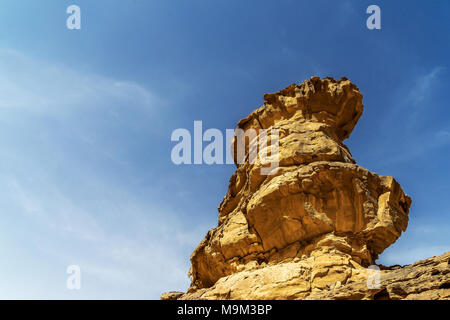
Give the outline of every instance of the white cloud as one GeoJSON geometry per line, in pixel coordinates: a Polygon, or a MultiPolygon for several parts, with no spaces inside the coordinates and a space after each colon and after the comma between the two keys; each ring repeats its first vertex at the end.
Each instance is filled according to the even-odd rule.
{"type": "Polygon", "coordinates": [[[96,74],[83,72],[61,65],[48,63],[30,58],[18,51],[4,49],[0,49],[0,108],[15,109],[19,108],[26,109],[27,112],[64,114],[75,109],[91,108],[105,103],[118,102],[125,102],[128,107],[149,108],[158,100],[150,91],[133,81],[117,80],[96,74]]]}
{"type": "Polygon", "coordinates": [[[445,143],[450,142],[450,132],[446,130],[440,130],[435,133],[436,137],[440,143],[445,143]]]}
{"type": "MultiPolygon", "coordinates": [[[[139,190],[133,185],[126,183],[120,175],[126,166],[127,153],[122,150],[137,137],[146,140],[139,134],[133,135],[138,121],[162,103],[155,94],[136,82],[111,78],[96,74],[83,72],[60,65],[39,61],[14,50],[0,50],[0,194],[0,210],[2,214],[2,236],[12,239],[1,245],[32,266],[30,280],[24,284],[27,288],[15,294],[17,298],[68,298],[64,285],[65,268],[70,264],[79,264],[82,268],[84,285],[79,297],[92,298],[158,298],[163,291],[186,289],[189,283],[187,275],[190,254],[205,226],[187,231],[183,221],[160,201],[154,201],[155,195],[138,196],[139,190]],[[13,236],[17,230],[24,234],[22,238],[13,236]],[[118,135],[123,142],[115,142],[118,135]],[[113,117],[105,121],[102,116],[113,117]],[[126,121],[113,120],[126,117],[126,121]],[[46,280],[41,274],[49,275],[46,280]],[[53,288],[48,282],[55,282],[53,288]],[[34,296],[26,296],[32,291],[34,296]],[[63,278],[58,279],[61,271],[63,278]],[[129,135],[120,136],[124,132],[129,135]]],[[[0,297],[7,298],[12,294],[6,288],[15,288],[21,276],[12,261],[5,261],[0,267],[0,273],[9,275],[0,285],[0,297]]],[[[130,174],[140,175],[139,167],[130,174]]],[[[151,192],[151,180],[146,188],[151,192]]],[[[138,123],[147,127],[146,122],[138,123]]]]}
{"type": "Polygon", "coordinates": [[[440,102],[433,99],[433,96],[443,88],[440,82],[442,74],[445,72],[445,68],[441,66],[435,66],[427,72],[422,74],[417,75],[398,89],[394,94],[394,98],[391,103],[390,112],[384,115],[384,119],[379,128],[381,134],[392,131],[392,126],[398,129],[395,136],[388,140],[388,146],[384,145],[382,149],[376,150],[376,154],[383,154],[378,163],[385,166],[403,162],[422,156],[436,149],[444,147],[450,142],[448,129],[432,127],[428,128],[423,128],[429,118],[435,116],[439,109],[443,107],[440,102]],[[390,153],[389,158],[384,155],[386,152],[390,153]],[[392,150],[388,151],[390,143],[392,150]]]}
{"type": "Polygon", "coordinates": [[[424,75],[418,76],[415,81],[415,83],[410,92],[408,100],[414,104],[418,104],[424,101],[426,97],[430,94],[431,89],[438,77],[444,70],[444,68],[440,66],[436,66],[428,73],[424,75]]]}
{"type": "Polygon", "coordinates": [[[405,149],[402,149],[397,148],[394,154],[388,157],[383,156],[383,158],[379,160],[379,164],[384,166],[397,164],[404,162],[408,162],[418,157],[424,156],[428,154],[434,150],[445,147],[450,143],[450,133],[445,130],[438,130],[437,132],[427,133],[421,132],[422,135],[419,137],[411,136],[410,140],[415,142],[413,143],[404,143],[401,147],[405,149]],[[397,151],[401,150],[401,152],[397,151]]]}
{"type": "MultiPolygon", "coordinates": [[[[72,201],[69,195],[63,194],[52,185],[41,185],[43,192],[28,188],[15,179],[9,183],[3,196],[9,201],[20,207],[31,225],[38,225],[38,229],[33,232],[51,234],[51,242],[41,240],[37,245],[38,250],[44,255],[62,265],[79,264],[84,275],[85,286],[90,289],[83,293],[92,298],[120,298],[131,299],[150,298],[157,299],[162,292],[173,290],[186,290],[189,284],[187,273],[189,266],[189,255],[199,239],[203,225],[193,230],[187,230],[174,214],[162,208],[153,207],[147,203],[138,203],[123,190],[116,190],[117,186],[103,185],[103,189],[108,189],[108,194],[116,194],[121,200],[121,209],[105,203],[100,207],[88,203],[83,206],[96,208],[87,211],[72,201]],[[127,291],[117,292],[125,286],[127,291]],[[131,206],[126,202],[133,202],[131,206]]],[[[44,291],[41,297],[47,297],[48,293],[44,291]]],[[[0,200],[0,206],[4,206],[0,200]]]]}

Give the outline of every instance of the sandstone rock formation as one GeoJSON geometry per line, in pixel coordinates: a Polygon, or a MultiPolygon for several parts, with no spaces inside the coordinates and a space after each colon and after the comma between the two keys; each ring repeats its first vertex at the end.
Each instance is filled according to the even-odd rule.
{"type": "MultiPolygon", "coordinates": [[[[385,268],[381,272],[382,288],[369,290],[366,282],[371,273],[366,267],[374,264],[379,254],[394,242],[407,227],[411,201],[394,178],[379,176],[357,165],[350,152],[343,142],[351,133],[363,111],[362,96],[357,87],[345,78],[338,80],[314,77],[299,85],[294,84],[278,92],[264,95],[264,105],[239,122],[237,127],[245,131],[251,129],[266,129],[269,133],[279,131],[279,166],[267,175],[261,174],[261,168],[266,165],[260,161],[249,161],[248,152],[252,141],[233,140],[233,148],[237,169],[230,179],[228,192],[219,207],[219,222],[215,229],[210,230],[191,256],[191,286],[185,294],[175,292],[164,294],[162,299],[300,299],[449,298],[449,254],[402,268],[397,267],[385,268]],[[237,150],[241,143],[245,144],[245,161],[237,161],[237,150]]],[[[274,149],[267,144],[268,154],[274,149]]]]}

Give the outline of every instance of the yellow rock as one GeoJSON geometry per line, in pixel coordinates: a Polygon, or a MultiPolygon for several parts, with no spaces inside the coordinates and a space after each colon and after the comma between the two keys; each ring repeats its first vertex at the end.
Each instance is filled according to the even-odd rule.
{"type": "Polygon", "coordinates": [[[430,285],[414,279],[404,271],[413,272],[415,267],[383,269],[380,276],[385,287],[375,290],[367,288],[366,280],[371,274],[366,268],[407,229],[410,200],[393,177],[381,177],[357,165],[348,148],[342,143],[351,133],[363,111],[362,96],[357,87],[345,78],[338,80],[314,77],[299,85],[294,84],[276,93],[264,95],[264,105],[239,122],[237,127],[243,131],[265,129],[271,133],[276,128],[279,132],[279,168],[270,175],[262,175],[260,169],[265,165],[258,160],[249,162],[252,143],[249,139],[232,139],[232,149],[237,168],[230,179],[228,192],[219,207],[219,223],[215,229],[210,230],[191,256],[192,266],[189,273],[193,284],[185,295],[167,294],[162,299],[375,299],[381,298],[406,299],[449,298],[449,254],[445,255],[420,266],[430,285]],[[405,281],[409,282],[409,286],[399,285],[405,281]],[[239,154],[240,147],[246,154],[239,154]]]}

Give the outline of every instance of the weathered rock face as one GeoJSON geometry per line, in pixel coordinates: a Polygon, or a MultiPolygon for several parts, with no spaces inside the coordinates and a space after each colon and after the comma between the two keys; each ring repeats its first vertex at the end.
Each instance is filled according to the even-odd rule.
{"type": "Polygon", "coordinates": [[[362,299],[379,300],[450,300],[450,251],[441,256],[431,258],[406,266],[382,267],[380,273],[380,287],[376,289],[370,289],[367,285],[367,280],[374,275],[367,269],[359,266],[347,256],[339,254],[323,254],[316,256],[312,256],[304,260],[297,258],[276,264],[271,264],[261,268],[242,271],[220,279],[212,287],[193,290],[186,294],[180,292],[165,294],[160,298],[168,300],[185,299],[221,299],[254,300],[300,299],[311,300],[358,300],[362,299]]]}
{"type": "MultiPolygon", "coordinates": [[[[394,242],[406,228],[411,200],[392,177],[381,177],[357,165],[347,147],[342,143],[351,133],[363,111],[362,96],[357,87],[344,78],[339,81],[314,77],[298,85],[294,84],[277,93],[264,95],[264,105],[237,124],[243,131],[266,129],[269,133],[279,131],[279,166],[267,175],[261,174],[261,168],[265,166],[261,161],[249,161],[250,140],[246,146],[243,161],[236,151],[246,141],[237,139],[232,142],[237,169],[230,180],[228,192],[219,207],[219,223],[215,229],[210,230],[191,256],[191,286],[186,294],[170,294],[170,298],[193,299],[284,299],[331,298],[344,287],[348,292],[342,298],[370,298],[376,294],[367,291],[366,281],[369,272],[366,267],[373,264],[381,252],[394,242]],[[352,292],[352,283],[363,284],[366,290],[358,288],[362,293],[352,292]]],[[[395,274],[395,269],[384,273],[395,274]]],[[[267,145],[268,152],[274,149],[267,145]]]]}

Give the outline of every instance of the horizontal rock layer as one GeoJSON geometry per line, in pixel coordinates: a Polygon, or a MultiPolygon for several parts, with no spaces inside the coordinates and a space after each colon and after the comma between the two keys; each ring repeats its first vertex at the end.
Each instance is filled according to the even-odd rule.
{"type": "Polygon", "coordinates": [[[367,286],[367,279],[374,274],[367,269],[360,267],[351,260],[348,255],[336,254],[332,252],[325,254],[317,254],[305,260],[297,259],[287,262],[272,265],[259,269],[242,271],[220,279],[213,287],[197,290],[186,294],[178,293],[177,299],[203,299],[276,300],[296,299],[317,300],[358,300],[362,299],[377,300],[450,300],[450,252],[440,256],[427,259],[408,266],[382,267],[379,288],[371,289],[367,286]]]}

